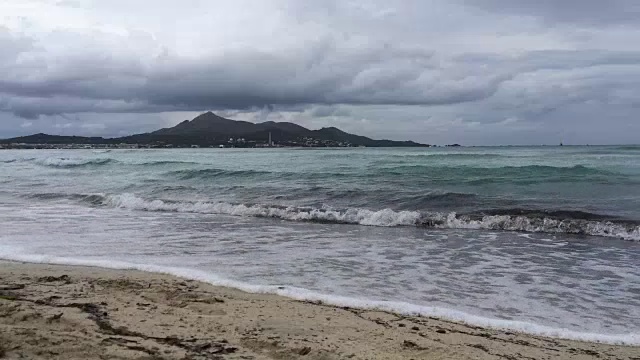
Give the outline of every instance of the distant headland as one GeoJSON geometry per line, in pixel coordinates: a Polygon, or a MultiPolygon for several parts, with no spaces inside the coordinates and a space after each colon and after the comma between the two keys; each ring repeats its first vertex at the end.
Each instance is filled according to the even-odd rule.
{"type": "Polygon", "coordinates": [[[311,130],[291,122],[272,122],[254,123],[223,118],[211,112],[207,112],[198,116],[192,120],[186,120],[171,128],[164,128],[153,132],[115,138],[47,135],[42,133],[33,135],[0,140],[0,148],[111,148],[115,147],[136,148],[174,148],[197,147],[239,147],[243,148],[266,147],[429,147],[430,145],[407,141],[378,140],[348,133],[334,127],[328,127],[317,130],[311,130]]]}

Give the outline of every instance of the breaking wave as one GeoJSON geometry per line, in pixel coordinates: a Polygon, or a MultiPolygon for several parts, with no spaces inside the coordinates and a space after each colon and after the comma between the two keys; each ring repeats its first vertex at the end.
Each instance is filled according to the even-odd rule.
{"type": "Polygon", "coordinates": [[[235,204],[220,202],[191,202],[144,199],[132,194],[104,195],[85,195],[83,201],[94,205],[133,210],[149,211],[178,212],[273,218],[285,220],[387,227],[404,226],[414,226],[428,228],[494,230],[542,233],[558,233],[597,236],[636,241],[640,241],[640,224],[611,219],[606,217],[582,212],[558,211],[554,212],[534,211],[526,212],[515,210],[511,213],[491,214],[458,214],[454,212],[446,213],[435,212],[427,213],[416,211],[395,211],[390,209],[374,210],[358,208],[341,209],[293,207],[257,204],[235,204]],[[575,217],[569,217],[572,213],[575,217]]]}
{"type": "Polygon", "coordinates": [[[36,161],[38,164],[44,166],[58,168],[72,168],[92,166],[97,166],[110,164],[119,162],[117,160],[106,158],[80,159],[82,158],[48,158],[36,161]]]}
{"type": "Polygon", "coordinates": [[[482,216],[460,215],[453,212],[446,214],[437,213],[427,216],[421,219],[418,225],[429,227],[459,229],[497,230],[542,233],[558,233],[595,236],[608,237],[629,240],[640,241],[640,226],[629,222],[621,222],[590,220],[570,218],[560,218],[519,215],[486,215],[482,216]]]}
{"type": "MultiPolygon", "coordinates": [[[[375,211],[364,209],[348,209],[343,211],[339,210],[311,208],[304,208],[262,205],[258,204],[252,205],[223,203],[197,202],[175,202],[159,200],[146,200],[131,194],[122,194],[118,195],[107,195],[102,197],[101,204],[112,207],[135,210],[182,212],[212,214],[224,214],[238,216],[247,216],[271,218],[276,218],[286,220],[366,225],[371,226],[408,226],[417,224],[421,213],[413,211],[401,211],[397,212],[389,209],[375,211]]],[[[96,203],[96,198],[92,197],[92,203],[96,203]]]]}

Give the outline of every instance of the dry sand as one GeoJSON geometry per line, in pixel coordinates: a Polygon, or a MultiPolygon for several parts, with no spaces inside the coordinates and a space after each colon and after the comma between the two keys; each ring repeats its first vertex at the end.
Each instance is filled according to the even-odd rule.
{"type": "Polygon", "coordinates": [[[357,359],[640,359],[640,348],[560,340],[467,326],[429,318],[400,316],[384,312],[342,308],[293,300],[273,295],[251,294],[170,276],[132,271],[108,270],[96,268],[42,265],[0,262],[0,358],[13,359],[357,359]]]}

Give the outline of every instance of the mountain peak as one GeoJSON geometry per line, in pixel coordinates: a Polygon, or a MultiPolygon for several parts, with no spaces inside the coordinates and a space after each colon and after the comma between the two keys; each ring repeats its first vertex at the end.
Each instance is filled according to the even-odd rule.
{"type": "Polygon", "coordinates": [[[210,111],[208,111],[195,117],[191,122],[210,121],[221,120],[234,121],[232,120],[226,119],[210,111]]]}
{"type": "Polygon", "coordinates": [[[255,124],[244,121],[237,121],[224,118],[210,111],[199,115],[190,121],[185,121],[173,127],[159,130],[153,133],[154,135],[175,136],[208,136],[222,139],[223,138],[235,137],[241,134],[256,132],[255,124]]]}

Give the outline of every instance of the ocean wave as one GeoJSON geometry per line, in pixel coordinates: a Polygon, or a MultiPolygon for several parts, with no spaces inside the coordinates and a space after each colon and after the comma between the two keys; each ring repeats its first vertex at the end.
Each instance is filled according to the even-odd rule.
{"type": "Polygon", "coordinates": [[[351,224],[374,226],[406,226],[415,225],[420,218],[420,213],[416,211],[395,211],[388,209],[376,211],[364,209],[348,209],[343,211],[328,209],[290,207],[254,204],[254,205],[200,202],[175,202],[159,200],[146,200],[131,194],[121,194],[117,195],[105,195],[101,201],[102,205],[118,208],[149,211],[160,211],[234,215],[235,216],[246,216],[276,218],[285,220],[351,224]]]}
{"type": "Polygon", "coordinates": [[[61,158],[53,157],[35,161],[39,164],[43,166],[58,168],[70,168],[92,166],[108,165],[109,164],[118,163],[118,161],[113,159],[107,158],[61,158]]]}
{"type": "Polygon", "coordinates": [[[278,175],[280,178],[295,174],[293,173],[252,170],[232,170],[213,168],[208,169],[193,169],[173,171],[169,172],[168,175],[176,177],[183,180],[208,179],[219,177],[243,177],[265,175],[278,175]]]}
{"type": "MultiPolygon", "coordinates": [[[[111,158],[59,158],[54,157],[50,158],[42,159],[38,160],[34,159],[23,160],[25,161],[32,160],[30,161],[36,160],[37,163],[44,166],[53,167],[63,167],[68,168],[72,167],[95,166],[113,164],[117,164],[126,166],[141,167],[156,167],[178,165],[197,165],[200,163],[188,161],[177,161],[163,160],[139,162],[127,162],[118,160],[111,158]]],[[[186,174],[191,171],[196,172],[200,170],[185,170],[186,174]]],[[[182,171],[176,171],[176,173],[180,173],[182,171]]]]}
{"type": "Polygon", "coordinates": [[[330,200],[361,200],[367,203],[387,204],[393,207],[423,209],[436,204],[459,205],[468,204],[478,198],[478,194],[421,189],[423,190],[413,191],[408,190],[400,191],[392,187],[379,187],[374,189],[354,188],[343,189],[327,186],[315,186],[310,188],[302,187],[288,190],[296,197],[302,197],[307,196],[316,198],[320,193],[330,200]]]}
{"type": "Polygon", "coordinates": [[[600,175],[610,176],[619,174],[604,170],[589,167],[582,165],[578,165],[566,167],[539,165],[490,167],[464,166],[436,166],[421,164],[417,165],[406,165],[382,168],[380,172],[397,175],[418,174],[435,175],[439,177],[457,176],[474,177],[502,178],[511,179],[516,179],[524,177],[529,177],[544,178],[556,176],[577,176],[600,175]]]}
{"type": "Polygon", "coordinates": [[[628,185],[637,183],[637,179],[625,174],[597,168],[580,165],[567,167],[539,165],[493,167],[477,166],[438,166],[422,164],[414,165],[388,166],[375,171],[372,176],[395,178],[413,177],[420,181],[426,181],[439,184],[451,184],[451,183],[474,186],[492,184],[507,184],[528,185],[544,183],[580,183],[587,182],[591,183],[622,184],[628,185]]]}
{"type": "Polygon", "coordinates": [[[617,238],[625,240],[640,241],[640,226],[632,223],[605,221],[599,221],[569,218],[565,219],[544,217],[532,217],[520,215],[486,215],[482,216],[460,215],[453,212],[447,214],[439,213],[431,214],[423,217],[417,225],[421,226],[439,228],[512,231],[536,233],[555,233],[583,235],[617,238]]]}
{"type": "Polygon", "coordinates": [[[17,159],[12,159],[0,160],[0,163],[11,164],[9,163],[27,162],[33,161],[36,159],[34,158],[21,158],[17,159]]]}
{"type": "Polygon", "coordinates": [[[464,201],[468,201],[477,197],[477,194],[468,193],[448,192],[444,192],[435,191],[416,197],[415,198],[424,202],[424,203],[428,203],[433,200],[442,201],[452,201],[457,202],[464,201]]]}
{"type": "Polygon", "coordinates": [[[157,161],[151,161],[133,164],[133,165],[150,166],[158,166],[177,165],[197,165],[200,163],[189,161],[185,161],[165,160],[161,160],[157,161]]]}
{"type": "Polygon", "coordinates": [[[393,180],[399,178],[412,177],[419,181],[453,183],[474,185],[500,183],[529,184],[544,182],[609,182],[613,181],[624,182],[631,181],[626,175],[605,170],[580,165],[569,167],[560,167],[536,165],[520,166],[487,167],[469,166],[442,166],[423,164],[416,165],[384,166],[372,168],[366,171],[356,171],[352,168],[322,172],[315,171],[308,172],[258,170],[244,170],[219,168],[183,169],[166,172],[165,176],[185,180],[208,180],[216,178],[249,178],[283,180],[293,180],[346,179],[352,181],[357,181],[361,179],[386,178],[393,180]]]}
{"type": "Polygon", "coordinates": [[[106,197],[109,197],[105,194],[88,194],[66,193],[34,193],[24,195],[23,197],[31,199],[50,201],[61,200],[68,200],[77,201],[88,204],[95,205],[102,205],[106,197]]]}
{"type": "MultiPolygon", "coordinates": [[[[563,219],[588,220],[599,221],[623,221],[623,220],[613,216],[599,214],[578,210],[547,210],[518,208],[505,208],[503,209],[494,209],[477,211],[475,216],[476,218],[481,215],[498,215],[521,216],[525,216],[529,218],[540,218],[563,219]]],[[[469,216],[474,216],[474,214],[469,214],[469,216]]]]}
{"type": "Polygon", "coordinates": [[[394,157],[399,158],[418,159],[422,158],[429,159],[454,159],[458,160],[471,159],[490,159],[509,158],[514,156],[509,156],[505,155],[490,153],[430,153],[421,153],[403,154],[391,155],[394,157]]]}
{"type": "Polygon", "coordinates": [[[613,150],[622,151],[640,151],[640,145],[623,145],[621,146],[614,147],[610,148],[613,150]]]}
{"type": "Polygon", "coordinates": [[[387,227],[404,226],[414,226],[427,228],[493,230],[539,233],[559,233],[617,238],[627,240],[640,241],[640,225],[630,222],[608,220],[604,217],[598,220],[594,218],[567,218],[567,213],[558,212],[552,213],[537,212],[535,215],[516,212],[512,214],[464,214],[436,212],[428,213],[416,211],[397,211],[389,209],[373,210],[358,208],[341,209],[292,207],[256,204],[233,204],[229,203],[168,201],[159,199],[147,200],[132,194],[118,194],[116,195],[95,195],[87,196],[82,200],[98,205],[131,210],[217,214],[271,218],[293,221],[301,221],[387,227]]]}
{"type": "Polygon", "coordinates": [[[24,195],[25,198],[41,200],[48,200],[69,199],[83,199],[87,196],[85,195],[70,194],[60,193],[38,193],[34,194],[30,194],[24,195]]]}
{"type": "Polygon", "coordinates": [[[588,333],[562,328],[557,328],[523,321],[492,318],[476,315],[454,309],[436,306],[423,305],[404,302],[351,297],[325,293],[289,286],[252,284],[234,280],[206,271],[181,267],[162,266],[153,264],[135,263],[113,259],[91,259],[53,256],[40,254],[28,254],[16,249],[0,246],[0,259],[12,261],[77,266],[86,266],[112,269],[135,270],[154,273],[166,274],[219,286],[234,288],[250,293],[273,294],[297,300],[319,302],[335,306],[356,308],[367,310],[379,310],[403,315],[431,317],[457,322],[469,325],[496,329],[516,331],[533,335],[564,339],[633,346],[640,345],[640,333],[617,334],[588,333]]]}

